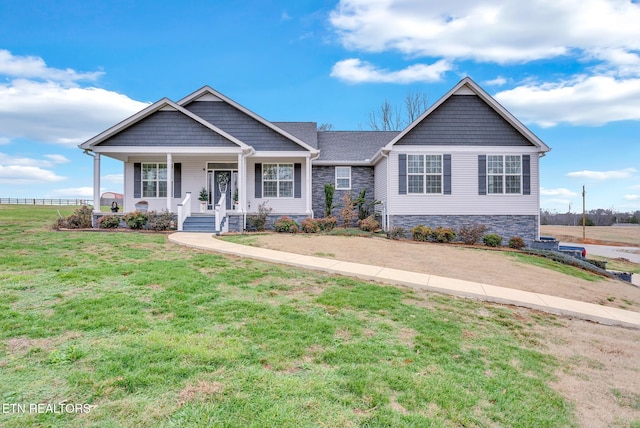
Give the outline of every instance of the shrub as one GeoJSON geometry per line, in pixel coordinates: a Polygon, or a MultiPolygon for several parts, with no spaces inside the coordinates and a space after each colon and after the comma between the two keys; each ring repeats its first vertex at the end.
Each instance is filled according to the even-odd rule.
{"type": "Polygon", "coordinates": [[[412,236],[412,240],[418,241],[425,242],[429,240],[432,233],[432,231],[430,227],[420,224],[410,229],[412,236]]]}
{"type": "Polygon", "coordinates": [[[520,237],[516,236],[509,239],[508,246],[511,248],[517,249],[521,249],[525,247],[526,246],[524,240],[520,237]]]}
{"type": "Polygon", "coordinates": [[[120,223],[120,217],[115,215],[105,215],[98,220],[98,224],[100,228],[111,229],[118,228],[120,223]]]}
{"type": "Polygon", "coordinates": [[[249,224],[254,230],[259,231],[265,231],[268,216],[272,210],[272,208],[268,207],[266,201],[258,206],[258,214],[252,214],[247,216],[247,220],[249,224]]]}
{"type": "Polygon", "coordinates": [[[375,218],[372,214],[366,218],[358,221],[359,227],[361,230],[369,232],[374,232],[380,229],[380,224],[375,218]]]}
{"type": "Polygon", "coordinates": [[[274,226],[276,232],[295,233],[299,232],[299,226],[297,222],[293,219],[287,216],[283,216],[276,220],[274,226]]]}
{"type": "Polygon", "coordinates": [[[75,210],[73,214],[69,215],[64,223],[67,228],[75,229],[86,228],[92,228],[92,209],[87,206],[83,206],[75,210]]]}
{"type": "Polygon", "coordinates": [[[332,210],[335,206],[333,200],[335,190],[335,186],[332,184],[324,184],[325,202],[325,217],[331,217],[332,213],[332,210]]]}
{"type": "Polygon", "coordinates": [[[459,228],[458,232],[458,236],[463,243],[467,244],[472,245],[478,242],[483,236],[487,229],[487,226],[480,224],[481,225],[474,224],[472,225],[466,225],[459,228]]]}
{"type": "Polygon", "coordinates": [[[129,228],[134,230],[138,230],[143,228],[146,224],[148,219],[147,214],[143,213],[139,211],[134,211],[124,215],[123,219],[129,228]]]}
{"type": "Polygon", "coordinates": [[[350,193],[345,193],[342,198],[344,206],[340,212],[340,216],[342,221],[342,226],[346,228],[352,226],[354,222],[357,218],[357,211],[355,210],[355,206],[354,202],[350,193]]]}
{"type": "Polygon", "coordinates": [[[405,238],[406,234],[406,230],[402,227],[396,226],[390,229],[387,233],[387,237],[390,239],[395,240],[399,240],[405,238]]]}
{"type": "Polygon", "coordinates": [[[148,218],[147,223],[147,228],[152,230],[161,231],[168,230],[172,228],[172,222],[175,229],[174,215],[166,210],[161,212],[157,212],[153,211],[147,214],[148,218]]]}
{"type": "Polygon", "coordinates": [[[309,217],[302,221],[300,227],[301,225],[301,230],[306,233],[315,233],[319,232],[320,228],[318,220],[309,217]]]}
{"type": "Polygon", "coordinates": [[[337,218],[332,216],[331,216],[320,219],[318,219],[317,223],[321,231],[328,232],[332,230],[336,227],[337,223],[337,218]]]}
{"type": "Polygon", "coordinates": [[[491,247],[498,247],[502,245],[502,237],[496,234],[487,234],[482,238],[485,245],[491,247]]]}
{"type": "Polygon", "coordinates": [[[446,243],[451,242],[456,239],[456,234],[454,230],[450,228],[437,227],[437,228],[433,230],[430,237],[432,241],[442,243],[446,243]]]}

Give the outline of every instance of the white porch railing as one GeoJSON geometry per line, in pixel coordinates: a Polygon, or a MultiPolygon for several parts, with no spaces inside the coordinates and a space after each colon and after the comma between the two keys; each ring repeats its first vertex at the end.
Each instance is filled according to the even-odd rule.
{"type": "Polygon", "coordinates": [[[178,205],[178,231],[183,231],[183,225],[187,217],[191,216],[191,192],[186,192],[186,196],[184,200],[178,205]]]}
{"type": "Polygon", "coordinates": [[[215,225],[216,231],[222,232],[221,228],[221,224],[223,220],[227,215],[226,210],[226,193],[222,193],[220,198],[218,202],[215,206],[215,225]]]}

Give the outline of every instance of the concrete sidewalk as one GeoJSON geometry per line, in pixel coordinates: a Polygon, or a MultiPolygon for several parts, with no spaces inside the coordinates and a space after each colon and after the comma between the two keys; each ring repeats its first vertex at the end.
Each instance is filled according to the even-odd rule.
{"type": "Polygon", "coordinates": [[[169,235],[169,240],[174,243],[200,249],[256,259],[269,262],[287,265],[391,284],[396,284],[423,291],[430,291],[459,296],[485,301],[531,308],[558,315],[577,318],[605,324],[640,329],[640,313],[542,294],[425,274],[370,265],[334,260],[236,244],[217,239],[209,233],[199,233],[181,232],[169,235]]]}

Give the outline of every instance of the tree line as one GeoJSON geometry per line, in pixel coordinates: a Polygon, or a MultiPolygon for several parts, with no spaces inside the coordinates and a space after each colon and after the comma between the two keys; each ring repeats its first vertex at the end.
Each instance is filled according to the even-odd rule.
{"type": "MultiPolygon", "coordinates": [[[[618,212],[611,209],[593,209],[586,212],[585,224],[588,226],[610,226],[616,224],[640,224],[640,210],[633,212],[618,212]]],[[[555,211],[545,210],[541,210],[540,215],[540,221],[542,225],[559,225],[578,226],[582,225],[582,213],[576,213],[572,212],[560,213],[555,211]]]]}

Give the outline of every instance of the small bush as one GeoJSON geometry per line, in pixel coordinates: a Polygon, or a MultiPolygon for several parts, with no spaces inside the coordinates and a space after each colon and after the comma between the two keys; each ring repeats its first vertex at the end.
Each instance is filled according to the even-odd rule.
{"type": "Polygon", "coordinates": [[[287,233],[297,233],[300,227],[297,222],[293,219],[287,216],[279,217],[275,222],[274,227],[276,232],[287,233]]]}
{"type": "Polygon", "coordinates": [[[496,234],[487,234],[482,238],[485,245],[491,247],[498,247],[502,245],[502,237],[496,234]]]}
{"type": "Polygon", "coordinates": [[[91,228],[92,226],[92,209],[87,206],[83,206],[73,211],[75,212],[67,217],[64,223],[65,227],[72,229],[91,228]]]}
{"type": "Polygon", "coordinates": [[[476,244],[483,236],[487,229],[487,226],[480,224],[481,225],[474,224],[472,225],[466,225],[459,228],[458,232],[458,236],[461,241],[466,244],[471,245],[476,244]]]}
{"type": "Polygon", "coordinates": [[[337,223],[337,218],[332,216],[328,217],[324,218],[318,219],[318,225],[321,231],[325,232],[329,232],[331,231],[336,227],[337,223]]]}
{"type": "Polygon", "coordinates": [[[524,240],[520,237],[516,236],[509,239],[508,245],[509,247],[515,249],[521,249],[525,247],[526,246],[524,240]]]}
{"type": "Polygon", "coordinates": [[[301,230],[306,233],[316,233],[320,231],[320,227],[318,223],[319,223],[317,219],[311,218],[309,217],[302,221],[300,227],[301,225],[301,230]]]}
{"type": "Polygon", "coordinates": [[[374,232],[380,229],[380,224],[375,218],[372,214],[366,218],[358,221],[359,227],[361,230],[369,232],[374,232]]]}
{"type": "Polygon", "coordinates": [[[163,231],[171,229],[173,224],[173,228],[175,228],[174,215],[166,210],[161,212],[157,212],[153,211],[147,214],[147,228],[153,230],[159,231],[163,231]]]}
{"type": "Polygon", "coordinates": [[[425,242],[429,240],[433,230],[429,227],[420,224],[410,229],[412,235],[412,239],[416,241],[425,242]]]}
{"type": "Polygon", "coordinates": [[[143,228],[146,224],[148,219],[147,214],[143,213],[139,211],[134,211],[124,215],[123,219],[129,228],[134,230],[138,230],[143,228]]]}
{"type": "Polygon", "coordinates": [[[456,237],[455,231],[451,228],[436,227],[438,228],[433,229],[430,238],[432,241],[440,243],[446,243],[454,241],[456,237]]]}
{"type": "Polygon", "coordinates": [[[98,220],[98,224],[100,228],[109,229],[111,229],[118,228],[120,223],[120,217],[115,215],[105,215],[98,220]]]}
{"type": "Polygon", "coordinates": [[[357,218],[358,214],[355,208],[355,204],[350,193],[345,193],[342,198],[344,206],[340,212],[340,217],[342,221],[342,226],[345,228],[351,227],[354,223],[357,218]]]}
{"type": "Polygon", "coordinates": [[[404,239],[406,236],[406,232],[404,228],[402,227],[396,226],[392,228],[387,232],[387,236],[389,239],[396,240],[404,239]]]}
{"type": "Polygon", "coordinates": [[[258,214],[252,214],[247,216],[247,222],[249,223],[250,227],[257,231],[263,231],[265,230],[268,217],[273,208],[267,207],[267,203],[266,201],[258,206],[258,214]]]}

